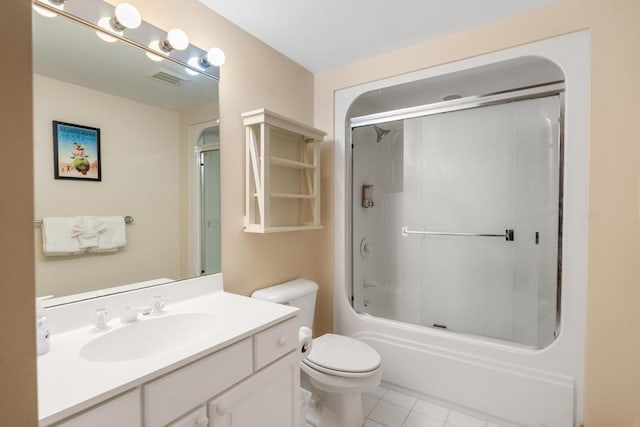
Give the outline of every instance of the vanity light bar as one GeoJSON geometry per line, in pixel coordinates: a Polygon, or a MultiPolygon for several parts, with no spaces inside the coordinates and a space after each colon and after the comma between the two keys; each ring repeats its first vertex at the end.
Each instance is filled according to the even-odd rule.
{"type": "Polygon", "coordinates": [[[140,26],[134,29],[129,29],[126,33],[107,31],[97,23],[105,16],[115,17],[115,7],[107,2],[100,0],[77,2],[67,2],[63,11],[42,0],[33,0],[33,5],[71,20],[84,26],[104,34],[110,37],[141,49],[149,53],[175,63],[187,69],[219,80],[219,66],[213,63],[207,68],[189,61],[194,58],[198,61],[198,59],[206,56],[208,52],[192,44],[188,44],[184,50],[172,49],[169,53],[161,49],[157,50],[148,47],[153,41],[160,43],[164,40],[158,40],[158,34],[167,34],[167,32],[145,21],[141,21],[140,26]]]}

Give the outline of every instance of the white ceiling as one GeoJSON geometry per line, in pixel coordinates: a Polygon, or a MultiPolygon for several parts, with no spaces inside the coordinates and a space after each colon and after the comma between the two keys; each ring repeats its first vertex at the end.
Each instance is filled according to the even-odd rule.
{"type": "Polygon", "coordinates": [[[213,10],[314,73],[327,70],[365,58],[417,44],[438,37],[472,28],[560,1],[556,0],[198,0],[213,10]]]}

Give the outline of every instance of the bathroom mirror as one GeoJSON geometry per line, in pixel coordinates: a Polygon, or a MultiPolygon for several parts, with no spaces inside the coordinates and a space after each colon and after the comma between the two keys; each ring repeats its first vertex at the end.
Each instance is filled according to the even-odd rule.
{"type": "Polygon", "coordinates": [[[218,109],[218,88],[216,79],[160,57],[120,40],[103,41],[93,29],[63,16],[45,17],[33,12],[34,92],[34,184],[35,206],[34,230],[35,246],[36,294],[58,297],[78,295],[56,300],[70,301],[123,290],[122,285],[146,286],[220,271],[220,199],[218,109]],[[56,256],[44,256],[41,221],[45,217],[74,217],[79,216],[131,216],[134,222],[126,225],[126,245],[112,252],[56,256]],[[56,179],[56,168],[64,168],[70,160],[61,157],[54,166],[54,146],[52,125],[54,121],[100,129],[100,158],[101,180],[71,179],[56,179]]]}

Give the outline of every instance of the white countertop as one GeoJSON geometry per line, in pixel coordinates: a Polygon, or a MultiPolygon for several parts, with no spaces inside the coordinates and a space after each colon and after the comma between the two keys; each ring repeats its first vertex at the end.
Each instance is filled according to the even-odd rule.
{"type": "MultiPolygon", "coordinates": [[[[273,304],[221,291],[214,292],[169,304],[164,308],[168,315],[179,313],[209,313],[219,324],[212,328],[211,334],[163,352],[147,357],[120,362],[93,362],[82,358],[79,354],[83,345],[100,335],[110,332],[95,332],[87,320],[86,326],[51,335],[51,348],[48,353],[38,357],[38,400],[40,424],[45,425],[58,421],[70,415],[161,375],[250,336],[256,332],[294,316],[297,309],[289,306],[273,304]]],[[[127,326],[116,319],[110,322],[110,331],[127,326]]],[[[138,322],[147,321],[146,316],[138,322]]]]}

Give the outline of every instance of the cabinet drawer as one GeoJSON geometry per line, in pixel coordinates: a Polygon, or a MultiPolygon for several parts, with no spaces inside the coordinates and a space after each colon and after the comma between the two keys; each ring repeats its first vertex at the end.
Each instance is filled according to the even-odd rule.
{"type": "Polygon", "coordinates": [[[238,382],[252,373],[252,346],[251,337],[164,376],[143,386],[145,425],[149,427],[154,427],[164,425],[184,414],[238,382]]]}
{"type": "Polygon", "coordinates": [[[135,389],[94,407],[79,415],[73,417],[56,425],[58,427],[84,427],[88,426],[97,427],[110,427],[114,426],[125,427],[139,427],[141,423],[140,393],[139,389],[135,389]]]}
{"type": "Polygon", "coordinates": [[[299,321],[297,317],[294,317],[257,334],[253,336],[254,342],[254,370],[258,370],[267,365],[276,359],[284,355],[297,347],[298,339],[299,321]]]}

